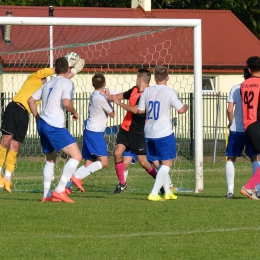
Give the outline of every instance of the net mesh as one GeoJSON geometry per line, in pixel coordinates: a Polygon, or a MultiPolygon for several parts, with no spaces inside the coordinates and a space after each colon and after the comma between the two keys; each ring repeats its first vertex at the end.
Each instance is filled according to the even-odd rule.
{"type": "MultiPolygon", "coordinates": [[[[10,44],[1,44],[0,55],[2,59],[3,72],[0,77],[1,107],[1,122],[5,108],[30,74],[39,69],[51,66],[50,61],[52,52],[54,61],[59,57],[64,56],[71,51],[78,53],[85,61],[85,67],[83,71],[71,78],[75,85],[74,104],[79,114],[79,118],[77,122],[72,121],[69,115],[65,113],[66,121],[66,126],[72,134],[76,138],[80,148],[82,147],[83,121],[87,116],[88,100],[93,89],[91,79],[95,72],[105,73],[107,88],[117,91],[125,91],[134,86],[136,81],[136,74],[139,68],[147,68],[152,72],[156,65],[168,66],[170,78],[168,86],[175,89],[183,102],[190,105],[190,110],[184,115],[178,115],[176,111],[172,111],[172,125],[177,141],[178,158],[174,163],[170,172],[173,183],[179,190],[194,190],[194,168],[193,164],[194,138],[193,120],[194,116],[193,105],[194,78],[193,71],[193,28],[181,27],[170,28],[160,27],[130,27],[126,26],[118,27],[76,26],[11,26],[10,44]],[[53,46],[50,47],[50,31],[54,32],[52,38],[53,46]]],[[[21,146],[18,156],[18,161],[12,179],[14,190],[33,191],[42,191],[42,171],[45,159],[42,153],[35,123],[31,115],[25,143],[21,146]]],[[[116,134],[125,114],[124,110],[114,105],[116,114],[114,119],[109,119],[105,134],[108,145],[110,160],[110,166],[92,175],[84,180],[87,190],[111,191],[117,183],[117,179],[113,163],[113,152],[116,134]]],[[[153,180],[139,165],[132,165],[129,170],[128,185],[130,191],[149,191],[152,186],[153,180]]],[[[55,169],[55,179],[52,186],[56,185],[67,157],[60,153],[55,169]]],[[[152,77],[151,85],[155,84],[152,77]]]]}

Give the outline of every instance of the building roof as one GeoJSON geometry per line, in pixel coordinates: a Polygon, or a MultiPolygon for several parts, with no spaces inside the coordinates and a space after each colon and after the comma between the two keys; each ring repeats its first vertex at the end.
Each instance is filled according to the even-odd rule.
{"type": "MultiPolygon", "coordinates": [[[[251,56],[260,55],[260,41],[250,31],[231,11],[221,10],[196,10],[156,9],[152,9],[151,12],[146,12],[140,7],[135,9],[127,8],[106,8],[58,7],[54,7],[54,17],[113,18],[127,18],[140,19],[161,18],[182,19],[202,19],[202,63],[204,69],[213,70],[240,70],[244,67],[246,59],[251,56]]],[[[115,57],[111,57],[112,53],[108,51],[107,55],[102,55],[102,40],[115,37],[125,36],[124,27],[112,28],[102,28],[102,32],[96,28],[90,28],[82,27],[73,32],[66,31],[66,27],[60,28],[54,28],[56,32],[54,36],[58,42],[57,34],[67,34],[72,41],[68,44],[76,44],[75,40],[81,39],[90,42],[97,42],[100,46],[100,50],[98,55],[89,54],[86,63],[97,64],[107,63],[106,57],[115,61],[120,58],[122,63],[126,63],[132,58],[130,53],[118,53],[115,57]],[[96,56],[100,56],[99,60],[96,56]]],[[[49,28],[41,29],[41,33],[35,33],[39,27],[25,27],[18,25],[12,27],[11,44],[6,44],[4,40],[0,40],[0,55],[8,51],[15,52],[23,50],[43,49],[49,45],[49,38],[45,36],[49,34],[49,28]]],[[[19,17],[49,17],[49,7],[11,6],[0,6],[0,16],[6,16],[6,11],[12,11],[12,16],[19,17]]],[[[192,54],[188,53],[185,58],[182,58],[176,53],[171,56],[167,55],[162,59],[162,53],[157,53],[151,48],[148,53],[155,52],[154,56],[150,59],[149,63],[158,62],[166,62],[169,57],[176,62],[185,65],[192,66],[193,62],[192,54]]],[[[144,33],[152,28],[132,28],[128,34],[144,33]]],[[[31,63],[40,62],[44,63],[49,62],[40,60],[39,56],[33,54],[29,59],[31,63]]],[[[170,38],[174,46],[178,41],[174,36],[174,41],[161,31],[160,35],[166,43],[170,38]]],[[[144,63],[147,61],[142,58],[140,54],[136,54],[134,63],[144,63]]],[[[12,54],[4,57],[5,63],[12,62],[12,54]]],[[[137,43],[125,39],[124,43],[130,46],[137,43]]],[[[193,36],[191,31],[186,32],[186,37],[191,40],[193,36]]],[[[114,51],[118,48],[108,42],[105,43],[114,51]]],[[[64,41],[60,41],[58,45],[65,45],[68,41],[68,37],[64,41]]],[[[144,44],[150,45],[152,39],[148,39],[144,44]]],[[[175,52],[176,47],[172,47],[171,52],[175,52]]],[[[81,47],[79,52],[85,50],[81,47]]],[[[172,34],[177,33],[173,30],[172,34]]],[[[96,51],[94,47],[93,53],[96,51]]],[[[187,28],[182,29],[187,31],[187,28]]]]}

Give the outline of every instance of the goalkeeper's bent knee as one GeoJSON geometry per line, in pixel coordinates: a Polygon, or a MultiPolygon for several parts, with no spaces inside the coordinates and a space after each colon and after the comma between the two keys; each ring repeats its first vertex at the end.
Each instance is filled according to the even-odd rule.
{"type": "Polygon", "coordinates": [[[0,143],[0,167],[3,167],[5,161],[7,148],[4,148],[0,143]]]}
{"type": "Polygon", "coordinates": [[[6,168],[9,172],[13,172],[14,170],[17,159],[17,156],[18,152],[15,152],[11,150],[9,150],[6,157],[6,168]]]}

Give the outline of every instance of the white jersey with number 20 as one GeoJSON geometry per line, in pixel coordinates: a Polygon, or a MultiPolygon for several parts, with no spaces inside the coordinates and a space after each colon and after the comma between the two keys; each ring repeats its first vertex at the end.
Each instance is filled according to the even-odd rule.
{"type": "Polygon", "coordinates": [[[183,107],[183,103],[181,101],[178,97],[175,91],[164,85],[155,85],[145,89],[140,99],[138,106],[138,110],[146,110],[146,120],[144,132],[146,138],[160,138],[165,137],[171,135],[173,131],[172,129],[172,125],[170,116],[172,107],[178,110],[183,107]]]}

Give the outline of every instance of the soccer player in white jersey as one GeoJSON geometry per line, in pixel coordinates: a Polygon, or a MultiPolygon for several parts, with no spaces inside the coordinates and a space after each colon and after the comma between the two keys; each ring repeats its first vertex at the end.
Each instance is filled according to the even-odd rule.
{"type": "MultiPolygon", "coordinates": [[[[227,114],[229,122],[229,133],[228,142],[227,146],[226,151],[227,160],[225,169],[227,186],[227,193],[226,198],[231,199],[234,197],[234,188],[235,166],[235,162],[237,158],[241,156],[245,146],[246,155],[250,158],[252,165],[252,175],[259,166],[259,163],[257,159],[257,152],[253,147],[246,139],[244,128],[242,104],[240,89],[241,84],[237,84],[232,87],[229,93],[227,102],[228,102],[227,114]]],[[[249,78],[250,74],[246,66],[244,69],[244,76],[245,80],[249,78]]]]}
{"type": "Polygon", "coordinates": [[[110,95],[109,90],[105,89],[106,83],[104,75],[100,73],[96,73],[92,78],[92,84],[95,90],[91,95],[90,100],[88,107],[88,117],[86,121],[85,119],[84,125],[83,144],[82,155],[85,160],[85,162],[73,175],[71,179],[74,184],[83,192],[85,191],[82,185],[83,184],[82,179],[99,170],[108,166],[108,156],[107,145],[106,141],[104,137],[104,132],[107,124],[108,116],[114,118],[114,110],[111,104],[106,97],[110,95]]]}
{"type": "Polygon", "coordinates": [[[185,113],[188,109],[188,105],[181,102],[175,91],[167,87],[166,84],[169,79],[167,67],[162,66],[158,66],[154,68],[154,73],[156,85],[145,89],[138,105],[138,113],[146,113],[146,121],[144,130],[150,155],[156,157],[159,161],[159,168],[152,191],[148,196],[148,200],[153,201],[159,201],[177,199],[177,196],[172,193],[169,187],[170,185],[169,171],[172,164],[172,160],[176,158],[176,140],[172,128],[170,116],[171,108],[175,108],[179,114],[185,113]],[[157,194],[163,185],[165,191],[164,198],[157,194]]]}
{"type": "MultiPolygon", "coordinates": [[[[65,109],[71,113],[73,120],[78,120],[78,114],[72,103],[72,98],[74,91],[74,85],[72,81],[66,78],[69,66],[68,61],[63,57],[57,59],[55,63],[55,70],[57,77],[53,78],[48,82],[47,82],[28,99],[28,103],[37,123],[37,129],[40,136],[42,148],[43,151],[46,155],[46,163],[43,170],[44,180],[42,180],[50,185],[54,174],[54,165],[56,161],[57,153],[61,150],[67,154],[70,158],[63,168],[62,175],[58,184],[51,195],[46,193],[47,185],[44,185],[44,196],[41,202],[54,201],[61,201],[69,203],[74,203],[74,201],[69,198],[65,191],[65,187],[78,165],[82,158],[82,156],[75,140],[65,127],[64,112],[65,109]],[[40,115],[38,114],[36,102],[36,101],[42,100],[42,110],[40,115]]],[[[50,186],[47,193],[50,193],[50,186]]]]}

